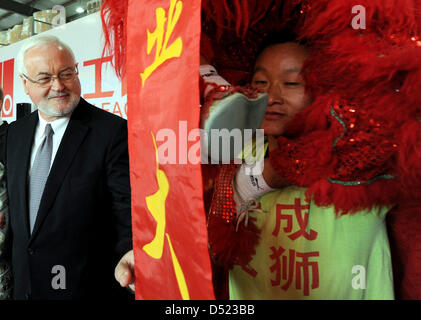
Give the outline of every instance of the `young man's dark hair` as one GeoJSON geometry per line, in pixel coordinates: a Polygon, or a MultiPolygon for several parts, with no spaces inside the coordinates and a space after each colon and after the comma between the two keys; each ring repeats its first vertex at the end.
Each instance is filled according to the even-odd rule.
{"type": "Polygon", "coordinates": [[[261,42],[257,48],[256,54],[256,58],[268,47],[276,44],[280,44],[292,42],[305,46],[309,43],[304,39],[301,40],[297,40],[297,34],[292,30],[287,28],[283,29],[284,30],[274,32],[270,32],[263,38],[261,42]]]}

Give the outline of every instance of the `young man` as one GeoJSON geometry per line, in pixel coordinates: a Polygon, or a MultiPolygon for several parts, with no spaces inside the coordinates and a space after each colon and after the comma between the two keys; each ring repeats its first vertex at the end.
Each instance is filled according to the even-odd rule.
{"type": "MultiPolygon", "coordinates": [[[[389,208],[380,206],[358,211],[351,215],[337,216],[335,205],[321,206],[316,204],[312,198],[306,195],[307,188],[296,187],[271,166],[277,160],[266,158],[263,175],[250,176],[245,173],[245,163],[239,167],[223,166],[216,182],[215,194],[209,219],[209,233],[211,252],[216,259],[234,267],[229,272],[229,293],[231,299],[394,299],[390,252],[384,218],[389,208]],[[250,215],[248,226],[239,225],[239,231],[234,231],[240,217],[244,213],[250,215]],[[230,198],[228,190],[232,190],[235,198],[230,198]],[[248,208],[253,202],[253,209],[248,208]]],[[[261,127],[268,136],[283,138],[287,124],[294,120],[299,120],[303,112],[309,112],[311,100],[306,93],[304,80],[301,74],[301,69],[308,55],[306,48],[295,43],[285,43],[268,46],[257,59],[251,86],[267,92],[269,100],[266,115],[261,127]]]]}

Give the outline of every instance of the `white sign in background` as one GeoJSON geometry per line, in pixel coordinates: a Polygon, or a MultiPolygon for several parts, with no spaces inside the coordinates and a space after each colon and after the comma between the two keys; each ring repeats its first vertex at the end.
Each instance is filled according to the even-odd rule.
{"type": "MultiPolygon", "coordinates": [[[[99,12],[92,14],[42,33],[39,35],[54,35],[70,46],[74,52],[79,71],[79,76],[82,88],[82,97],[92,104],[98,107],[127,119],[127,97],[126,90],[116,75],[109,58],[101,62],[104,41],[102,31],[101,21],[99,12]]],[[[22,82],[17,71],[17,67],[14,62],[13,75],[11,75],[11,60],[15,59],[20,48],[29,39],[25,39],[5,47],[0,47],[0,84],[5,90],[5,97],[4,106],[2,112],[2,119],[10,123],[16,119],[16,103],[32,103],[29,97],[25,93],[22,82]]]]}

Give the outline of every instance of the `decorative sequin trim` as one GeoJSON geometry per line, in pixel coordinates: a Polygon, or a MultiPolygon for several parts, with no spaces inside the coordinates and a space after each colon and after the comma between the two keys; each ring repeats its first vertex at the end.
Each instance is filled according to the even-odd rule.
{"type": "Polygon", "coordinates": [[[337,143],[345,134],[347,130],[345,123],[339,117],[335,112],[332,105],[330,108],[331,115],[340,122],[341,125],[343,126],[344,130],[340,136],[335,139],[332,146],[335,147],[337,143]]]}
{"type": "Polygon", "coordinates": [[[395,176],[387,174],[384,174],[371,179],[367,181],[342,181],[329,178],[328,177],[328,181],[332,183],[339,184],[346,186],[347,186],[368,185],[377,180],[382,179],[394,179],[395,177],[395,176]]]}

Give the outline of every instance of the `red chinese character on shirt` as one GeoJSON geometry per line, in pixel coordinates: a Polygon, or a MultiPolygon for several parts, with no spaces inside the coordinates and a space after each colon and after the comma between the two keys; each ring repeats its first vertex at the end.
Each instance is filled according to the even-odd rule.
{"type": "Polygon", "coordinates": [[[296,288],[301,290],[302,286],[301,275],[304,279],[303,288],[304,292],[304,296],[309,296],[309,267],[311,267],[312,273],[312,284],[311,289],[319,288],[319,280],[318,261],[309,261],[309,258],[314,257],[318,257],[320,252],[311,252],[301,253],[297,252],[296,255],[298,258],[302,258],[301,262],[297,261],[296,266],[296,288]]]}
{"type": "Polygon", "coordinates": [[[288,236],[291,240],[295,240],[302,236],[308,240],[316,240],[318,233],[312,229],[308,232],[306,231],[307,225],[308,227],[309,213],[304,211],[304,218],[303,215],[302,210],[309,210],[309,204],[301,205],[301,201],[300,198],[295,198],[294,205],[277,204],[276,209],[276,223],[275,228],[272,234],[276,237],[279,233],[280,229],[282,220],[286,220],[286,227],[282,228],[285,233],[290,233],[293,229],[293,216],[290,214],[284,214],[282,210],[294,210],[295,216],[300,228],[298,231],[288,236]]]}
{"type": "Polygon", "coordinates": [[[269,257],[275,262],[270,268],[271,273],[275,273],[275,280],[271,280],[271,286],[277,286],[281,285],[281,280],[285,280],[281,287],[285,292],[289,289],[293,281],[294,273],[296,278],[295,287],[298,290],[303,290],[304,296],[309,296],[310,292],[310,267],[312,276],[311,289],[315,289],[319,287],[319,278],[318,261],[309,261],[310,258],[319,256],[319,252],[313,252],[301,253],[291,249],[289,250],[288,255],[284,254],[286,250],[280,246],[277,250],[275,247],[271,247],[272,253],[269,257]]]}
{"type": "Polygon", "coordinates": [[[274,248],[276,247],[271,247],[272,253],[273,254],[269,257],[273,260],[275,260],[275,264],[270,267],[270,269],[271,273],[276,272],[276,276],[275,280],[271,280],[271,282],[272,286],[276,286],[280,285],[281,279],[281,270],[285,271],[286,268],[284,267],[281,268],[281,263],[280,258],[283,254],[285,250],[281,246],[277,249],[274,248]]]}
{"type": "Polygon", "coordinates": [[[241,265],[242,270],[243,270],[248,274],[254,278],[258,275],[258,272],[253,268],[249,266],[243,265],[241,265]]]}

